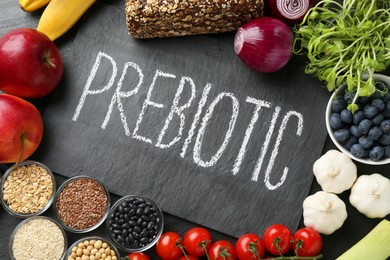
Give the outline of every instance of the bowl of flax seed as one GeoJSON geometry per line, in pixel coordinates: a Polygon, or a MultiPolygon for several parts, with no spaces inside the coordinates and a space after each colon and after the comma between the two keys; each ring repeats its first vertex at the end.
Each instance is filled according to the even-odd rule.
{"type": "Polygon", "coordinates": [[[54,176],[50,169],[45,165],[39,162],[30,160],[26,160],[10,167],[5,173],[2,178],[2,183],[0,197],[5,210],[12,215],[17,217],[26,218],[33,216],[40,215],[49,208],[53,201],[55,195],[56,185],[54,176]]]}
{"type": "Polygon", "coordinates": [[[95,178],[88,176],[81,175],[69,179],[60,186],[55,196],[53,204],[55,215],[61,225],[68,231],[76,233],[85,233],[93,230],[100,226],[105,220],[109,212],[110,204],[110,196],[108,191],[101,181],[95,178]]]}

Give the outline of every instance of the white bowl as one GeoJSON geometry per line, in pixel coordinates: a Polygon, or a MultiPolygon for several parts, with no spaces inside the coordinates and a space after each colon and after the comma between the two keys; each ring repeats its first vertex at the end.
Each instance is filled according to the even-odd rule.
{"type": "MultiPolygon", "coordinates": [[[[354,160],[368,165],[381,165],[390,164],[390,158],[380,159],[382,160],[377,161],[373,161],[369,159],[363,158],[358,158],[354,156],[342,145],[335,139],[333,134],[334,132],[332,128],[330,126],[329,119],[332,113],[331,105],[332,101],[340,92],[344,91],[344,87],[339,87],[332,95],[327,105],[326,110],[325,118],[327,131],[331,139],[336,146],[340,151],[354,160]]],[[[375,81],[379,81],[384,83],[390,86],[390,77],[380,74],[374,74],[373,77],[375,81]]]]}

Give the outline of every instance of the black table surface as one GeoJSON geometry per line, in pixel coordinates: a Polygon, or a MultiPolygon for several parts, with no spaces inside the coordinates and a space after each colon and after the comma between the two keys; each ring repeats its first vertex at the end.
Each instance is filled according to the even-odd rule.
{"type": "MultiPolygon", "coordinates": [[[[366,235],[369,231],[377,225],[382,219],[370,219],[359,213],[356,209],[352,207],[348,201],[349,191],[344,191],[340,196],[347,206],[348,217],[343,226],[331,235],[327,236],[323,235],[323,248],[322,253],[325,259],[334,259],[347,250],[366,235]]],[[[20,9],[16,0],[1,0],[0,17],[0,35],[12,29],[24,27],[36,28],[41,12],[25,13],[20,9]]],[[[4,209],[0,208],[0,259],[10,259],[8,252],[9,238],[13,230],[23,219],[17,218],[8,214],[4,209]]],[[[198,225],[175,216],[164,213],[164,220],[165,222],[164,231],[173,231],[178,233],[184,235],[187,230],[198,225]]],[[[77,24],[61,38],[55,41],[63,56],[68,54],[70,48],[77,48],[77,46],[72,46],[72,40],[77,32],[77,24]]],[[[377,172],[389,177],[390,171],[390,165],[374,166],[366,165],[356,162],[359,175],[365,174],[369,174],[377,172]]],[[[104,224],[97,229],[85,234],[76,234],[67,232],[68,243],[69,245],[77,240],[86,236],[95,235],[103,237],[108,239],[108,235],[105,229],[104,224]]],[[[214,241],[222,239],[228,240],[234,243],[238,239],[209,229],[213,237],[214,241]]],[[[323,153],[330,149],[336,149],[328,136],[324,145],[323,153]]],[[[47,103],[47,98],[32,101],[37,107],[43,109],[47,103]]],[[[124,6],[124,0],[105,0],[106,3],[120,7],[124,6]]],[[[310,195],[321,189],[314,179],[311,189],[310,195]]],[[[57,187],[67,179],[55,173],[57,187]]],[[[146,252],[153,259],[159,259],[155,252],[154,247],[146,252]]],[[[55,218],[51,208],[42,215],[55,218]]],[[[3,174],[10,165],[0,165],[0,172],[3,174]]],[[[119,198],[116,194],[111,194],[111,199],[113,203],[119,198]]],[[[299,225],[303,227],[303,219],[299,225]]],[[[389,215],[385,218],[390,219],[389,215]]]]}

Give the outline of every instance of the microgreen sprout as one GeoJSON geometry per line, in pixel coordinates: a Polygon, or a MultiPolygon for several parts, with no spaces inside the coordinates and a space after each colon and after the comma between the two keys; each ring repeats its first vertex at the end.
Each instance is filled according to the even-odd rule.
{"type": "Polygon", "coordinates": [[[373,73],[384,71],[390,64],[390,4],[388,0],[344,0],[342,4],[335,0],[323,0],[308,11],[301,24],[297,25],[294,29],[295,34],[294,53],[299,54],[306,53],[309,61],[305,69],[305,73],[315,75],[318,79],[326,82],[328,91],[333,91],[346,83],[348,93],[356,91],[357,94],[347,108],[354,113],[358,108],[356,104],[358,96],[370,96],[376,91],[373,73]]]}

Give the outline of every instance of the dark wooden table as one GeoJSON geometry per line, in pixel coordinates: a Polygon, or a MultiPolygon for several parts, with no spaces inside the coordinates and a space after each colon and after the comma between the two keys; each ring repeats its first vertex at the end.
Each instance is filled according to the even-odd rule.
{"type": "MultiPolygon", "coordinates": [[[[324,259],[334,259],[348,249],[366,235],[382,219],[370,219],[361,214],[349,204],[348,200],[349,194],[349,190],[340,195],[341,199],[347,204],[348,217],[342,228],[338,230],[333,234],[328,236],[322,236],[324,241],[323,250],[324,259]]],[[[41,12],[29,13],[25,13],[20,9],[16,0],[2,0],[0,11],[0,35],[12,29],[24,27],[36,28],[41,12]]],[[[9,259],[8,250],[9,237],[16,225],[23,220],[10,215],[4,210],[0,208],[0,259],[4,260],[9,259]]],[[[164,213],[165,223],[165,231],[175,231],[182,235],[190,228],[198,225],[183,219],[164,213]]],[[[77,46],[72,46],[72,40],[77,32],[77,23],[67,34],[55,42],[60,50],[63,56],[68,55],[70,48],[77,48],[77,46]]],[[[369,174],[377,172],[389,177],[390,169],[390,165],[378,166],[370,166],[357,163],[358,169],[358,174],[369,174]]],[[[98,228],[98,229],[87,234],[73,234],[67,231],[68,240],[68,244],[71,244],[78,239],[90,235],[96,235],[108,238],[104,225],[98,228]]],[[[234,243],[236,238],[228,236],[212,230],[210,230],[214,240],[225,239],[229,240],[234,243]]],[[[336,148],[328,137],[323,147],[323,152],[336,148]]],[[[47,98],[32,101],[43,111],[47,102],[47,98]]],[[[109,4],[124,8],[124,0],[104,1],[109,4]]],[[[314,179],[310,192],[311,194],[321,189],[314,179]]],[[[153,259],[158,259],[154,247],[146,252],[153,259]]],[[[67,179],[61,175],[55,174],[58,186],[67,179]]],[[[10,165],[0,165],[0,172],[4,173],[10,165]]],[[[50,209],[43,215],[53,217],[53,210],[50,209]]],[[[119,196],[112,194],[112,201],[115,202],[119,196]]],[[[388,215],[386,219],[390,219],[388,215]]],[[[300,226],[304,226],[301,222],[300,226]]]]}

